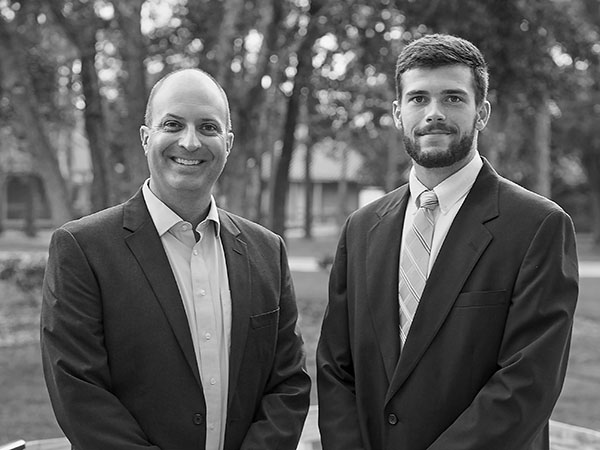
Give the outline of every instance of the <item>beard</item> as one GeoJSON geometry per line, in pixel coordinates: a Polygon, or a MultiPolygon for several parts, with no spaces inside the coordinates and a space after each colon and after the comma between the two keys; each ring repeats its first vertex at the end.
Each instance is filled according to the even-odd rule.
{"type": "Polygon", "coordinates": [[[403,140],[406,152],[416,164],[426,168],[440,168],[450,166],[462,160],[468,156],[472,148],[476,130],[474,121],[472,131],[465,135],[457,142],[452,142],[446,150],[429,153],[422,152],[420,143],[415,139],[411,139],[411,137],[403,133],[403,140]]]}

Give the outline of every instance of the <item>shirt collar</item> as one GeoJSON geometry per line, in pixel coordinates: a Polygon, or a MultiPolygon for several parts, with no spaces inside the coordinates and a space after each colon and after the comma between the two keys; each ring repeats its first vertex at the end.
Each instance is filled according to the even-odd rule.
{"type": "MultiPolygon", "coordinates": [[[[437,196],[441,213],[445,214],[462,198],[468,193],[475,181],[483,165],[482,159],[477,151],[469,163],[433,188],[433,190],[437,196]]],[[[413,165],[410,171],[409,180],[409,186],[411,199],[417,207],[417,200],[421,193],[429,189],[417,179],[413,165]]]]}
{"type": "MultiPolygon", "coordinates": [[[[160,200],[149,188],[149,179],[144,182],[142,189],[142,193],[151,217],[153,221],[158,233],[161,237],[166,233],[174,226],[183,221],[181,217],[160,200]]],[[[217,236],[220,234],[220,224],[217,205],[214,198],[211,194],[211,200],[208,215],[198,226],[198,228],[205,227],[211,220],[214,224],[214,229],[217,236]]]]}

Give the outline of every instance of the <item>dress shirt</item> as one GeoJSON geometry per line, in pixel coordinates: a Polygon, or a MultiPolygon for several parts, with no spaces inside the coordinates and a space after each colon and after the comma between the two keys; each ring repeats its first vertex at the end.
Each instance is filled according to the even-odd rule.
{"type": "MultiPolygon", "coordinates": [[[[428,267],[428,275],[431,270],[447,234],[455,218],[467,195],[470,191],[483,165],[481,156],[477,153],[469,163],[433,188],[438,200],[438,206],[433,211],[434,220],[435,224],[430,257],[428,267]]],[[[428,190],[417,178],[413,167],[410,172],[409,179],[409,187],[410,195],[408,201],[402,233],[402,239],[401,254],[404,248],[404,239],[413,222],[417,209],[417,199],[422,192],[428,190]]]]}
{"type": "Polygon", "coordinates": [[[231,327],[231,299],[225,258],[220,235],[220,224],[215,200],[212,196],[208,215],[196,228],[199,238],[197,243],[191,223],[183,220],[173,211],[154,195],[146,182],[143,186],[142,191],[145,201],[166,253],[179,289],[188,321],[202,383],[206,405],[206,450],[222,450],[226,423],[229,358],[231,327]]]}

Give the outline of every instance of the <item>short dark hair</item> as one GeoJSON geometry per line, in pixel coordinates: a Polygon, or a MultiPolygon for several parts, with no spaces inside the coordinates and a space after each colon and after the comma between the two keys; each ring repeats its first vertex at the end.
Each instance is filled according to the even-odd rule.
{"type": "Polygon", "coordinates": [[[401,81],[402,74],[411,69],[420,68],[427,68],[431,69],[449,65],[461,64],[470,67],[473,73],[476,105],[481,105],[487,98],[489,78],[487,65],[481,51],[472,43],[462,38],[445,34],[432,34],[417,39],[408,44],[401,52],[397,60],[395,78],[397,99],[400,100],[402,92],[401,81]]]}
{"type": "Polygon", "coordinates": [[[226,119],[227,123],[226,124],[228,132],[232,131],[231,112],[227,95],[222,86],[218,83],[214,77],[207,72],[199,68],[187,69],[179,69],[169,73],[164,76],[155,83],[150,92],[146,106],[144,120],[144,124],[150,128],[152,124],[152,120],[153,106],[152,107],[153,100],[160,87],[168,78],[177,73],[188,70],[196,71],[205,75],[217,86],[221,93],[226,106],[227,117],[226,119]]]}

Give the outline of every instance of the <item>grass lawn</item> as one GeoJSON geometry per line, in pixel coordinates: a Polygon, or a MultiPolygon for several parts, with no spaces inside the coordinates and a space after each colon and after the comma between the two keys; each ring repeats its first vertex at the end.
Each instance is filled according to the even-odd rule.
{"type": "MultiPolygon", "coordinates": [[[[38,343],[39,295],[25,296],[12,285],[0,281],[0,445],[18,439],[33,440],[62,436],[54,418],[42,378],[38,343]]],[[[570,363],[563,392],[553,415],[554,420],[584,427],[600,430],[600,353],[597,349],[600,341],[600,304],[597,294],[600,290],[600,278],[583,278],[581,282],[581,290],[572,344],[570,363]]],[[[306,345],[309,372],[314,378],[315,370],[315,352],[322,318],[326,305],[328,272],[324,270],[317,272],[293,272],[300,315],[300,325],[306,345]]],[[[323,258],[333,254],[337,237],[333,236],[314,240],[288,239],[288,249],[291,257],[310,257],[323,258]]],[[[600,260],[600,252],[590,247],[584,242],[585,247],[580,252],[586,259],[600,260]]],[[[312,400],[316,404],[316,393],[313,387],[312,400]]]]}

